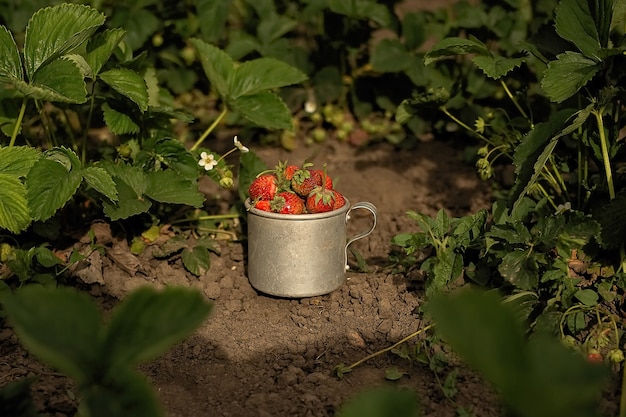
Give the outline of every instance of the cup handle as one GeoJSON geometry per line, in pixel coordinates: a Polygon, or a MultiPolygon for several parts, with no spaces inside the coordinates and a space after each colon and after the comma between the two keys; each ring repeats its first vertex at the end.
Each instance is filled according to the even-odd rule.
{"type": "Polygon", "coordinates": [[[350,244],[354,242],[371,234],[375,227],[377,222],[377,209],[372,203],[368,202],[358,202],[351,207],[346,214],[346,224],[350,218],[350,213],[355,209],[364,209],[369,210],[373,217],[373,221],[371,227],[367,230],[363,232],[358,234],[349,240],[348,241],[345,246],[345,270],[349,269],[348,261],[348,248],[350,244]]]}

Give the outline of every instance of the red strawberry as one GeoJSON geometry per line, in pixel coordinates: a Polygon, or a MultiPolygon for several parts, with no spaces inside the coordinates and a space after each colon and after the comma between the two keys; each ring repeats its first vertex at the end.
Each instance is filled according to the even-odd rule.
{"type": "Polygon", "coordinates": [[[334,194],[334,199],[333,210],[339,209],[345,205],[345,197],[340,193],[335,190],[333,190],[334,194]]]}
{"type": "Polygon", "coordinates": [[[313,176],[320,179],[318,179],[318,185],[322,185],[322,179],[325,178],[325,188],[328,189],[333,189],[333,182],[331,177],[327,175],[325,175],[323,170],[311,170],[313,176]]]}
{"type": "Polygon", "coordinates": [[[303,197],[307,197],[313,190],[316,186],[321,185],[321,177],[314,174],[310,170],[306,169],[300,169],[295,172],[291,182],[291,186],[294,192],[303,197]]]}
{"type": "Polygon", "coordinates": [[[591,349],[587,354],[587,361],[591,363],[602,363],[603,361],[603,357],[601,353],[600,353],[595,349],[591,349]]]}
{"type": "Polygon", "coordinates": [[[327,189],[321,186],[317,186],[308,196],[306,202],[306,208],[309,213],[319,213],[331,211],[334,209],[335,199],[336,199],[334,190],[327,189]]]}
{"type": "Polygon", "coordinates": [[[284,169],[284,178],[287,180],[291,181],[295,173],[299,168],[298,166],[294,165],[287,165],[284,169]]]}
{"type": "Polygon", "coordinates": [[[304,213],[305,209],[305,205],[304,200],[297,195],[291,192],[284,191],[277,194],[270,204],[273,212],[276,212],[282,214],[300,214],[304,213]]]}
{"type": "Polygon", "coordinates": [[[271,210],[270,201],[266,200],[259,200],[255,203],[254,207],[260,210],[264,211],[271,212],[271,210]]]}
{"type": "Polygon", "coordinates": [[[277,177],[273,174],[262,174],[257,177],[251,184],[248,190],[250,199],[253,201],[258,200],[272,200],[276,194],[277,190],[277,177]]]}

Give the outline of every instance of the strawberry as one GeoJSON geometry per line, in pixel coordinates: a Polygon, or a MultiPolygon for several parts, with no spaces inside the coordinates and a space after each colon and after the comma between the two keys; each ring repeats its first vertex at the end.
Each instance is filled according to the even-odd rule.
{"type": "Polygon", "coordinates": [[[282,214],[300,214],[304,213],[305,209],[305,204],[303,199],[297,195],[291,192],[284,191],[277,194],[270,204],[272,211],[282,214]]]}
{"type": "Polygon", "coordinates": [[[260,210],[264,211],[271,212],[271,208],[270,201],[266,200],[258,200],[254,205],[254,207],[260,210]]]}
{"type": "Polygon", "coordinates": [[[336,199],[334,190],[327,189],[322,186],[317,186],[308,196],[306,202],[306,208],[309,213],[319,213],[331,211],[334,209],[334,205],[336,199]]]}
{"type": "Polygon", "coordinates": [[[285,179],[291,181],[295,173],[299,168],[298,166],[294,165],[287,165],[284,169],[283,174],[285,179]]]}
{"type": "Polygon", "coordinates": [[[253,201],[258,200],[272,200],[276,194],[278,189],[277,182],[277,177],[273,174],[261,174],[252,182],[248,190],[250,199],[253,201]]]}
{"type": "Polygon", "coordinates": [[[299,195],[303,197],[307,197],[313,190],[316,186],[321,185],[321,177],[314,174],[310,170],[306,169],[300,169],[295,172],[293,177],[291,181],[291,186],[293,191],[299,195]]]}
{"type": "Polygon", "coordinates": [[[326,189],[333,189],[333,182],[331,177],[327,175],[325,175],[323,170],[311,170],[312,175],[318,178],[318,185],[322,185],[322,179],[325,178],[325,184],[324,184],[326,189]]]}
{"type": "Polygon", "coordinates": [[[603,357],[601,353],[600,353],[595,349],[590,349],[588,353],[587,354],[587,361],[591,363],[602,363],[603,361],[603,357]]]}
{"type": "Polygon", "coordinates": [[[333,210],[339,209],[345,205],[345,197],[340,193],[335,190],[333,190],[334,194],[334,199],[333,210]]]}

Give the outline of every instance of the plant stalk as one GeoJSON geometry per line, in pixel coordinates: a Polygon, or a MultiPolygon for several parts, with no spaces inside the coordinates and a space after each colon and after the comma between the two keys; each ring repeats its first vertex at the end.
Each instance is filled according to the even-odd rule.
{"type": "Polygon", "coordinates": [[[602,118],[603,108],[599,110],[594,110],[593,112],[596,118],[597,123],[599,132],[602,153],[606,177],[609,193],[610,199],[615,199],[615,193],[609,154],[608,149],[607,138],[606,138],[603,120],[602,118]]]}
{"type": "Polygon", "coordinates": [[[16,123],[14,127],[10,141],[9,146],[10,147],[14,146],[16,139],[21,127],[25,113],[27,100],[26,97],[24,97],[16,123]]]}
{"type": "Polygon", "coordinates": [[[431,329],[435,324],[431,324],[407,336],[391,346],[378,351],[371,354],[348,366],[350,370],[371,359],[384,353],[392,350],[402,344],[426,331],[431,329]]]}
{"type": "Polygon", "coordinates": [[[228,110],[226,106],[224,108],[220,114],[215,120],[206,130],[203,134],[195,143],[190,150],[193,151],[197,149],[209,135],[216,127],[226,115],[228,110]]]}
{"type": "Polygon", "coordinates": [[[500,78],[500,82],[507,95],[513,103],[523,117],[528,120],[531,126],[531,128],[535,126],[533,124],[532,122],[526,113],[511,92],[505,82],[501,79],[500,78]]]}

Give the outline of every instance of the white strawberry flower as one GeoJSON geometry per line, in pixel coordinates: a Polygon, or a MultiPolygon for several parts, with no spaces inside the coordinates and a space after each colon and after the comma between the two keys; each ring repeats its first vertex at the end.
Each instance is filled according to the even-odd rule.
{"type": "Polygon", "coordinates": [[[239,141],[237,136],[234,136],[234,141],[233,139],[234,145],[241,153],[246,153],[250,150],[239,141]]]}
{"type": "Polygon", "coordinates": [[[204,167],[205,170],[208,171],[214,168],[218,163],[218,162],[213,154],[205,152],[201,152],[200,159],[198,163],[200,166],[204,167]]]}

